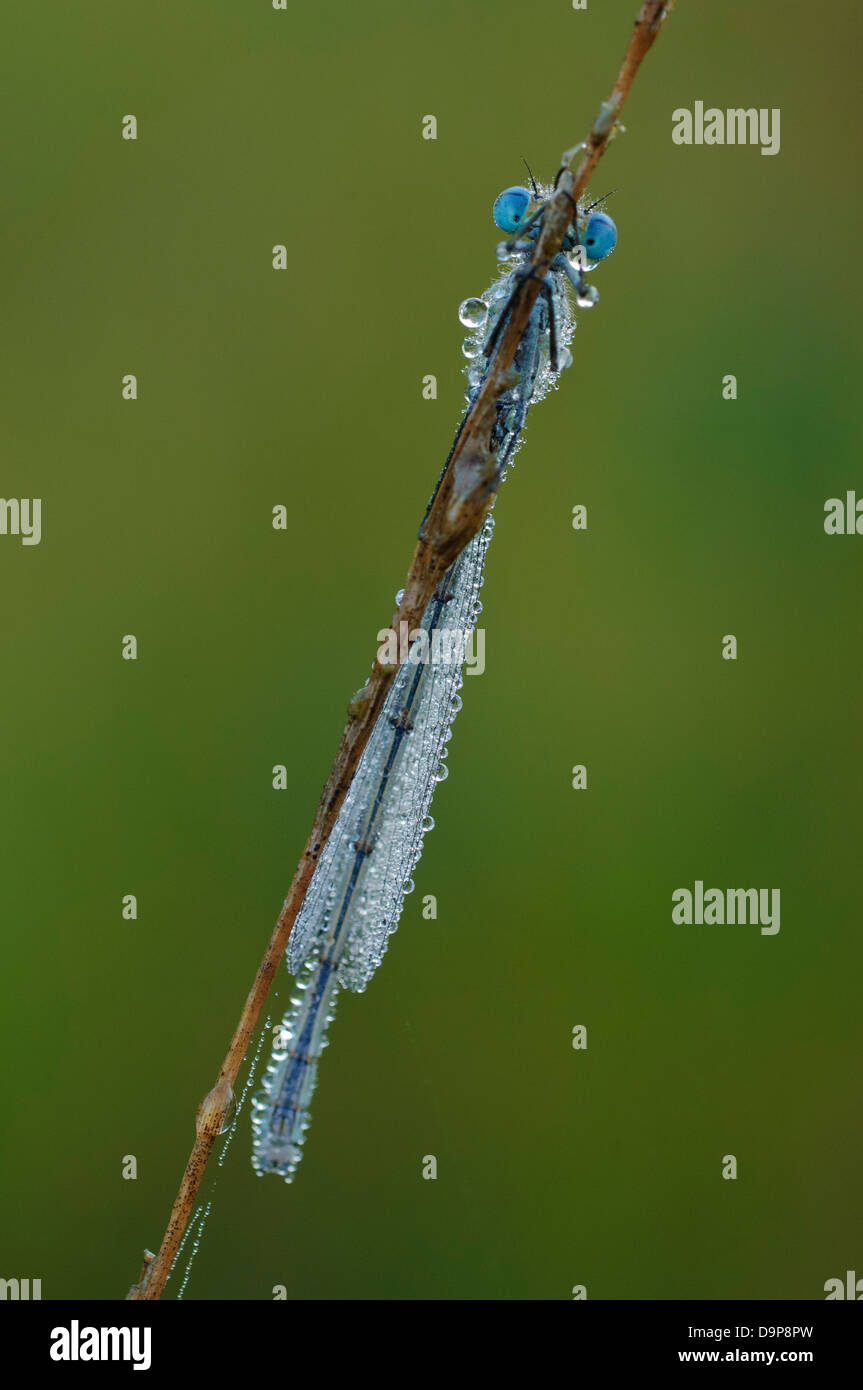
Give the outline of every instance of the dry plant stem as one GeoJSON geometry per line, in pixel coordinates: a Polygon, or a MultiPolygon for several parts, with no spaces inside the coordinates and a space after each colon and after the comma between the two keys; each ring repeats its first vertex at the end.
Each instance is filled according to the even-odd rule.
{"type": "MultiPolygon", "coordinates": [[[[555,193],[546,208],[529,271],[513,295],[509,319],[484,384],[465,417],[421,531],[407,577],[403,596],[389,626],[397,632],[402,621],[409,631],[418,626],[427,605],[446,570],[481,527],[494,499],[498,480],[490,441],[499,396],[512,382],[511,365],[542,280],[570,225],[575,205],[607,145],[639,65],[653,43],[671,6],[668,0],[644,0],[618,78],[583,144],[566,155],[555,193]],[[569,166],[571,156],[582,154],[574,174],[569,166]]],[[[133,1300],[159,1299],[191,1213],[206,1165],[232,1099],[234,1083],[321,852],[325,846],[396,671],[376,658],[370,677],[351,702],[339,749],[325,784],[306,846],[239,1020],[216,1083],[199,1107],[195,1140],[160,1250],[146,1265],[127,1297],[133,1300]]]]}

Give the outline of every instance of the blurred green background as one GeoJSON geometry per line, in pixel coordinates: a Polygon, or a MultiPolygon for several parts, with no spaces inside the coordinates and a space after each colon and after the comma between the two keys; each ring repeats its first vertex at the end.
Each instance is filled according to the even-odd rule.
{"type": "MultiPolygon", "coordinates": [[[[579,320],[573,369],[529,421],[526,444],[500,499],[484,589],[487,673],[467,680],[431,836],[386,961],[364,997],[344,996],[322,1067],[305,1157],[294,1187],[251,1175],[248,1114],[242,1115],[186,1297],[266,1300],[283,1283],[290,1298],[567,1299],[583,1283],[590,1298],[823,1298],[824,1280],[861,1265],[860,976],[861,538],[824,536],[824,500],[860,490],[857,168],[859,5],[681,0],[642,71],[592,193],[611,189],[621,245],[595,276],[602,303],[579,320]],[[781,888],[782,931],[674,926],[670,893],[701,878],[707,885],[781,888]],[[694,104],[781,108],[781,152],[672,145],[671,111],[694,104]],[[736,664],[719,656],[724,633],[739,637],[736,664]],[[573,764],[588,765],[588,791],[571,790],[573,764]],[[438,1156],[438,1181],[421,1179],[422,1155],[438,1156]],[[588,531],[571,530],[574,504],[588,506],[588,531]],[[738,376],[738,401],[722,401],[724,374],[738,376]],[[726,1153],[739,1161],[737,1182],[720,1178],[726,1153]],[[588,1051],[570,1046],[577,1023],[588,1026],[588,1051]],[[438,896],[438,920],[420,916],[427,893],[438,896]]],[[[364,679],[462,406],[460,301],[494,278],[493,197],[523,177],[522,155],[547,180],[565,146],[581,138],[617,72],[638,0],[442,3],[293,6],[202,0],[133,7],[78,2],[13,8],[4,21],[3,496],[43,498],[43,543],[0,537],[2,620],[3,1135],[2,1275],[43,1279],[43,1297],[121,1298],[161,1236],[192,1139],[195,1106],[213,1080],[301,850],[352,692],[364,679]],[[139,400],[121,400],[121,377],[138,375],[139,400]],[[125,113],[139,118],[138,142],[120,139],[125,113]],[[139,660],[120,660],[125,633],[138,636],[139,660]],[[289,791],[271,789],[274,764],[288,765],[289,791]],[[125,893],[138,894],[139,920],[121,919],[125,893]],[[270,268],[277,242],[288,245],[288,271],[270,268]],[[438,140],[421,139],[423,115],[438,117],[438,140]],[[277,503],[288,506],[288,532],[270,527],[277,503]],[[424,374],[438,376],[438,400],[422,400],[424,374]],[[138,1157],[138,1180],[122,1180],[125,1154],[138,1157]]]]}

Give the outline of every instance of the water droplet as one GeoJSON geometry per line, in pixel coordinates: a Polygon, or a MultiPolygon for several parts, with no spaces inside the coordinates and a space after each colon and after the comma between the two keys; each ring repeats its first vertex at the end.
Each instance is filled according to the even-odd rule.
{"type": "Polygon", "coordinates": [[[213,1129],[220,1111],[223,1111],[216,1134],[223,1134],[230,1126],[236,1112],[236,1099],[228,1081],[223,1079],[208,1093],[199,1105],[196,1117],[196,1130],[199,1134],[213,1129]]]}
{"type": "Polygon", "coordinates": [[[576,302],[579,308],[587,308],[591,307],[597,303],[599,299],[599,290],[593,285],[583,284],[576,293],[576,302]]]}
{"type": "Polygon", "coordinates": [[[458,312],[459,321],[468,328],[478,328],[484,324],[488,315],[488,307],[481,299],[473,298],[468,298],[460,304],[458,312]]]}
{"type": "Polygon", "coordinates": [[[465,357],[470,360],[479,356],[482,350],[482,345],[476,338],[470,337],[465,339],[462,345],[462,352],[465,357]]]}
{"type": "Polygon", "coordinates": [[[558,367],[561,371],[571,366],[573,362],[573,356],[571,352],[567,347],[558,352],[558,367]]]}
{"type": "Polygon", "coordinates": [[[219,1134],[224,1134],[230,1127],[233,1122],[237,1109],[237,1103],[236,1098],[232,1093],[228,1108],[225,1113],[219,1130],[219,1134]]]}

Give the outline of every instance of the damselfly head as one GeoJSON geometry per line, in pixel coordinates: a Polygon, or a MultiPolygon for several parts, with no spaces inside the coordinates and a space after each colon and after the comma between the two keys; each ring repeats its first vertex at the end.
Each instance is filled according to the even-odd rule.
{"type": "Polygon", "coordinates": [[[616,247],[618,236],[616,225],[611,217],[602,212],[594,212],[589,216],[584,233],[584,246],[588,256],[592,262],[599,262],[608,257],[616,247]]]}
{"type": "Polygon", "coordinates": [[[508,233],[514,233],[527,215],[532,199],[531,191],[521,186],[512,186],[501,192],[496,199],[493,206],[493,218],[497,227],[508,233]]]}

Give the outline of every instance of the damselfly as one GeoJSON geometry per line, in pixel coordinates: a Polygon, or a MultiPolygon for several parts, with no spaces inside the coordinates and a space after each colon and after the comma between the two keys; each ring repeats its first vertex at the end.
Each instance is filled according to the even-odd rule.
{"type": "MultiPolygon", "coordinates": [[[[291,1181],[301,1157],[319,1061],[340,988],[363,992],[381,960],[398,922],[426,832],[434,825],[428,813],[435,785],[446,775],[446,747],[460,702],[461,670],[468,641],[478,615],[484,556],[493,529],[491,516],[448,571],[432,598],[388,693],[294,925],[287,952],[288,968],[298,977],[297,990],[280,1026],[261,1088],[252,1101],[253,1167],[258,1174],[274,1172],[291,1181]]],[[[575,327],[568,293],[572,288],[577,306],[588,308],[599,296],[583,276],[613,251],[618,236],[612,219],[592,205],[575,215],[560,252],[554,257],[515,351],[511,384],[498,399],[490,447],[501,480],[520,442],[528,408],[546,394],[572,360],[569,346],[575,327]]],[[[494,223],[511,237],[497,248],[502,274],[480,298],[464,300],[459,309],[460,322],[472,331],[463,346],[467,367],[469,405],[481,388],[509,315],[513,293],[533,251],[549,189],[509,187],[494,201],[494,223]]]]}

